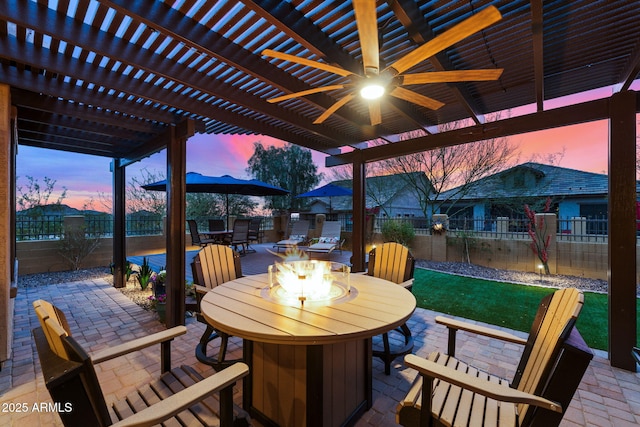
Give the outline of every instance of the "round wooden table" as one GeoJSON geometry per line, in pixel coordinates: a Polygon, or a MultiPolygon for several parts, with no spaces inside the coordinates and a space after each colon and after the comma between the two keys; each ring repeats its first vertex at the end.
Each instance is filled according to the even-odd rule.
{"type": "Polygon", "coordinates": [[[245,407],[260,421],[266,425],[295,426],[336,426],[350,424],[371,407],[372,361],[371,338],[400,326],[405,323],[415,310],[416,298],[403,287],[388,281],[362,274],[350,274],[350,281],[355,295],[340,302],[323,305],[313,303],[300,306],[284,305],[264,296],[264,289],[268,287],[267,273],[239,278],[214,288],[202,299],[201,308],[203,316],[216,329],[244,339],[245,361],[250,365],[250,379],[244,383],[243,398],[245,407]]]}

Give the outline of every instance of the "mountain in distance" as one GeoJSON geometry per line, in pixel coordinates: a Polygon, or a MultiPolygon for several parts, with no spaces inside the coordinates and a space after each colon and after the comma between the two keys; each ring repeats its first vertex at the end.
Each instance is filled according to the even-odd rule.
{"type": "Polygon", "coordinates": [[[22,216],[71,216],[75,215],[94,216],[98,216],[111,215],[107,213],[95,210],[80,210],[69,206],[65,204],[50,204],[17,211],[15,215],[22,216]]]}

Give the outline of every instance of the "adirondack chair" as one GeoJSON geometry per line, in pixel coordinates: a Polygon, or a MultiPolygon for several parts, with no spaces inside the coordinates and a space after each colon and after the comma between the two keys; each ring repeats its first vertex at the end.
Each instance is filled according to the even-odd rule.
{"type": "Polygon", "coordinates": [[[321,235],[318,242],[311,245],[306,249],[310,256],[311,253],[321,253],[330,254],[335,250],[339,250],[342,254],[342,245],[344,241],[341,238],[341,225],[340,221],[325,221],[322,230],[321,235]]]}
{"type": "Polygon", "coordinates": [[[287,239],[281,240],[275,243],[273,247],[277,248],[277,253],[282,248],[286,250],[297,247],[305,243],[308,239],[309,221],[305,220],[298,220],[292,224],[292,229],[287,239]]]}
{"type": "Polygon", "coordinates": [[[229,336],[225,333],[214,329],[201,314],[200,305],[202,299],[207,292],[222,283],[242,277],[242,272],[239,254],[228,246],[218,245],[210,245],[200,250],[191,263],[197,300],[196,319],[205,324],[206,328],[196,348],[196,356],[199,361],[209,365],[218,370],[231,365],[238,360],[226,360],[226,354],[229,336]],[[207,345],[216,338],[220,338],[220,347],[217,357],[207,356],[207,345]]]}
{"type": "Polygon", "coordinates": [[[583,304],[583,294],[576,289],[561,289],[542,299],[527,340],[512,334],[440,316],[435,321],[449,328],[448,356],[434,351],[426,359],[411,355],[405,356],[405,364],[419,371],[419,375],[404,400],[399,403],[397,410],[397,422],[405,426],[463,426],[472,425],[553,427],[559,424],[572,398],[593,355],[574,325],[583,304]],[[514,377],[511,382],[483,372],[455,358],[455,337],[457,329],[524,345],[522,356],[514,377]]]}
{"type": "Polygon", "coordinates": [[[33,303],[40,325],[33,333],[45,383],[54,404],[61,409],[58,413],[65,426],[108,426],[153,425],[161,423],[180,425],[211,425],[218,422],[220,426],[248,425],[248,414],[233,404],[233,384],[248,374],[248,368],[243,362],[232,366],[205,379],[191,367],[185,365],[164,372],[160,378],[144,385],[135,392],[130,393],[125,400],[113,403],[112,409],[116,419],[112,420],[94,368],[96,364],[142,349],[154,344],[164,343],[186,332],[186,328],[181,326],[164,331],[89,355],[70,333],[64,313],[47,301],[39,300],[33,303]],[[212,395],[219,392],[220,397],[212,395]]]}
{"type": "Polygon", "coordinates": [[[187,220],[188,225],[193,245],[197,245],[203,247],[213,243],[216,243],[215,239],[206,238],[201,235],[198,230],[198,226],[195,220],[187,220]]]}
{"type": "MultiPolygon", "coordinates": [[[[370,251],[368,265],[367,274],[376,277],[391,281],[411,291],[413,280],[415,260],[408,248],[398,243],[390,242],[378,246],[370,251]]],[[[410,329],[409,329],[406,323],[394,331],[400,334],[404,343],[402,346],[391,347],[388,333],[382,334],[383,349],[373,347],[373,357],[379,357],[384,362],[386,375],[390,375],[391,364],[397,357],[405,355],[412,351],[414,344],[410,329]]]]}

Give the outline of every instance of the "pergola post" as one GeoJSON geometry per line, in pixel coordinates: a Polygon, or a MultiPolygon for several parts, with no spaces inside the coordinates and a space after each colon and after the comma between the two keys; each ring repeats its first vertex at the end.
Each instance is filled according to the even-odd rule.
{"type": "Polygon", "coordinates": [[[609,178],[608,228],[609,236],[608,255],[609,261],[608,284],[609,306],[609,357],[612,366],[636,372],[636,364],[631,355],[631,350],[636,344],[636,229],[636,93],[624,91],[613,95],[610,100],[609,178]]]}
{"type": "Polygon", "coordinates": [[[352,266],[352,271],[357,272],[365,271],[365,229],[366,187],[365,180],[366,176],[365,171],[365,165],[360,155],[355,155],[353,165],[353,194],[352,198],[353,216],[352,245],[352,256],[351,260],[352,266]]]}
{"type": "Polygon", "coordinates": [[[185,207],[186,199],[186,143],[189,137],[194,134],[194,124],[192,120],[186,120],[171,129],[171,137],[167,147],[167,222],[166,245],[166,268],[167,278],[166,283],[167,301],[166,326],[171,327],[185,324],[185,245],[186,219],[185,207]]]}
{"type": "Polygon", "coordinates": [[[113,246],[112,251],[113,255],[113,267],[114,287],[118,288],[122,288],[126,286],[125,278],[126,276],[125,266],[126,260],[126,168],[120,164],[119,159],[114,159],[112,163],[113,190],[113,215],[114,221],[113,246]]]}

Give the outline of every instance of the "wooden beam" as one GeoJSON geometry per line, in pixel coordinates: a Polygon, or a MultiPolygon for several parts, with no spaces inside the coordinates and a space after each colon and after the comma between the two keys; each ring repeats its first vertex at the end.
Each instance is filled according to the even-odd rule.
{"type": "MultiPolygon", "coordinates": [[[[477,125],[401,141],[391,144],[375,146],[361,151],[362,160],[367,163],[404,155],[412,154],[437,148],[457,145],[542,130],[605,119],[609,118],[608,99],[601,99],[583,103],[501,120],[481,125],[477,125]]],[[[351,152],[339,155],[327,157],[325,163],[328,167],[352,163],[356,152],[351,152]]]]}
{"type": "Polygon", "coordinates": [[[365,225],[366,173],[365,163],[360,160],[359,154],[362,150],[356,150],[353,165],[353,195],[352,199],[353,207],[352,252],[351,262],[352,266],[352,271],[357,272],[365,271],[365,225]]]}
{"type": "Polygon", "coordinates": [[[535,90],[537,111],[544,111],[544,67],[543,44],[543,9],[542,0],[531,0],[531,11],[532,21],[531,25],[532,29],[533,51],[534,78],[535,82],[535,90]]]}
{"type": "Polygon", "coordinates": [[[167,314],[166,321],[167,327],[171,327],[185,324],[185,249],[186,245],[185,232],[186,215],[185,210],[186,194],[186,143],[188,138],[194,134],[194,121],[188,120],[171,129],[170,142],[167,147],[167,180],[169,184],[167,190],[166,262],[167,282],[166,290],[167,294],[167,314]]]}
{"type": "Polygon", "coordinates": [[[614,94],[611,98],[610,110],[608,220],[609,282],[608,286],[609,300],[609,357],[612,366],[636,372],[636,364],[630,352],[637,342],[636,275],[636,150],[636,95],[632,92],[626,91],[614,94]]]}
{"type": "Polygon", "coordinates": [[[114,227],[112,255],[114,264],[113,268],[114,284],[115,288],[122,288],[126,286],[126,222],[126,172],[125,168],[119,165],[118,159],[113,159],[112,166],[113,185],[112,189],[113,195],[113,207],[114,227]]]}

